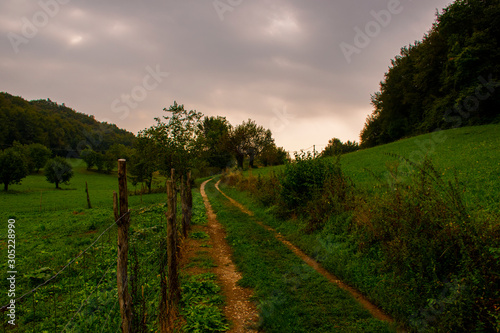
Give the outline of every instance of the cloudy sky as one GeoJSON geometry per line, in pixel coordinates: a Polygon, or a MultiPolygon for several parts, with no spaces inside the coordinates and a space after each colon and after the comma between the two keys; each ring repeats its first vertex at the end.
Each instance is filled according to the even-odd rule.
{"type": "Polygon", "coordinates": [[[421,39],[435,20],[436,11],[446,7],[452,0],[309,0],[194,0],[94,1],[60,0],[1,0],[0,5],[0,90],[32,100],[49,98],[54,101],[136,133],[154,123],[153,118],[163,114],[163,108],[172,105],[174,100],[206,115],[223,115],[234,125],[250,118],[272,131],[278,145],[292,151],[309,148],[314,144],[320,151],[332,137],[358,141],[366,116],[371,114],[370,95],[377,91],[390,62],[403,46],[421,39]]]}

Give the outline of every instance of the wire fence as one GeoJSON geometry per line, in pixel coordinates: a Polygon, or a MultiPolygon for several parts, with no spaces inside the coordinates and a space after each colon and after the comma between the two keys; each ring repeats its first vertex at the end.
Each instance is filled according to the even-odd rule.
{"type": "MultiPolygon", "coordinates": [[[[25,260],[30,266],[23,265],[23,260],[19,259],[18,272],[28,272],[18,276],[16,283],[16,294],[21,296],[15,298],[15,325],[10,325],[7,308],[9,304],[6,293],[0,296],[2,324],[0,332],[120,332],[121,321],[116,282],[117,234],[117,224],[125,215],[116,221],[111,217],[103,218],[99,233],[77,253],[73,255],[65,254],[66,260],[56,258],[52,265],[39,264],[34,267],[33,260],[25,260]]],[[[130,251],[127,281],[133,294],[135,317],[140,322],[137,327],[142,326],[141,333],[157,327],[160,282],[158,264],[162,252],[161,241],[166,236],[163,217],[166,210],[165,204],[157,203],[142,206],[129,212],[132,220],[130,232],[130,251]]],[[[70,252],[69,248],[58,248],[51,251],[70,252]]],[[[2,281],[3,290],[8,290],[7,284],[2,281]]],[[[39,249],[45,252],[49,248],[39,249]]]]}

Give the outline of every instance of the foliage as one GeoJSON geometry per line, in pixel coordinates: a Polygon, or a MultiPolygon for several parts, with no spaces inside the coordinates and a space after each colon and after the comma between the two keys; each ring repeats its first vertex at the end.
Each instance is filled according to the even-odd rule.
{"type": "Polygon", "coordinates": [[[182,296],[181,303],[181,314],[187,322],[182,326],[185,332],[199,333],[206,332],[224,332],[229,330],[229,325],[220,308],[222,301],[220,294],[221,288],[215,282],[217,276],[211,272],[192,276],[188,276],[181,281],[182,296]]]}
{"type": "Polygon", "coordinates": [[[171,116],[155,117],[156,125],[153,126],[140,132],[139,136],[152,140],[159,149],[158,155],[154,155],[148,156],[151,160],[156,159],[153,163],[157,163],[159,170],[165,174],[169,174],[172,168],[176,170],[178,175],[185,175],[187,171],[196,166],[199,161],[198,156],[198,148],[196,144],[196,139],[200,131],[202,114],[192,110],[188,111],[184,109],[184,105],[180,105],[175,102],[169,109],[163,111],[171,113],[171,116]]]}
{"type": "Polygon", "coordinates": [[[339,161],[332,161],[319,158],[314,158],[310,153],[300,155],[296,155],[294,161],[286,165],[281,183],[281,197],[287,208],[293,210],[300,207],[304,207],[311,198],[317,195],[322,188],[324,183],[329,179],[333,177],[340,177],[341,173],[339,161]]]}
{"type": "Polygon", "coordinates": [[[103,158],[102,154],[99,153],[90,148],[86,148],[86,149],[82,151],[80,155],[82,159],[87,165],[87,170],[88,170],[92,169],[95,165],[100,170],[103,166],[103,158]]]}
{"type": "Polygon", "coordinates": [[[28,174],[28,170],[27,163],[24,157],[13,148],[9,148],[0,153],[0,179],[4,186],[4,190],[7,192],[10,184],[19,184],[23,178],[25,178],[28,174]]]}
{"type": "Polygon", "coordinates": [[[254,160],[264,148],[274,143],[271,132],[263,127],[258,125],[250,119],[248,121],[241,124],[232,129],[230,139],[230,144],[231,150],[236,158],[238,167],[242,169],[245,156],[249,156],[249,164],[251,168],[254,167],[254,160]]]}
{"type": "Polygon", "coordinates": [[[39,172],[40,169],[44,167],[46,163],[51,156],[51,151],[47,147],[43,145],[38,143],[34,143],[27,146],[29,153],[29,158],[33,167],[35,172],[39,172]]]}
{"type": "Polygon", "coordinates": [[[85,115],[63,105],[59,105],[49,99],[45,100],[27,101],[20,97],[13,96],[7,93],[0,92],[0,147],[11,147],[16,140],[23,145],[38,143],[47,147],[56,155],[76,157],[81,150],[88,146],[96,151],[103,152],[116,142],[130,147],[135,139],[135,135],[119,128],[115,125],[96,121],[93,116],[85,115]]]}
{"type": "Polygon", "coordinates": [[[367,119],[361,134],[361,146],[369,147],[394,141],[401,138],[431,132],[438,128],[446,129],[463,125],[473,125],[491,123],[499,120],[500,98],[497,79],[500,74],[500,57],[499,46],[500,26],[498,19],[500,12],[500,1],[458,0],[451,4],[439,15],[431,30],[424,36],[423,40],[402,48],[400,54],[392,61],[392,65],[380,85],[380,91],[372,95],[373,112],[367,119]]]}
{"type": "Polygon", "coordinates": [[[216,116],[218,117],[205,117],[201,126],[200,134],[197,139],[197,145],[199,145],[201,149],[201,158],[207,161],[209,167],[217,168],[219,171],[230,166],[232,162],[231,152],[229,148],[230,132],[231,126],[225,117],[216,116]]]}
{"type": "Polygon", "coordinates": [[[67,160],[59,156],[55,158],[48,161],[47,162],[44,168],[44,171],[47,181],[56,185],[56,188],[59,188],[59,183],[68,184],[70,179],[72,178],[74,174],[72,166],[67,160]]]}
{"type": "Polygon", "coordinates": [[[334,138],[330,140],[326,148],[322,151],[320,156],[323,157],[327,157],[336,156],[347,153],[353,152],[359,149],[359,146],[357,142],[352,142],[348,140],[346,143],[342,143],[341,139],[336,138],[334,138]]]}
{"type": "MultiPolygon", "coordinates": [[[[430,134],[344,155],[342,159],[342,172],[352,177],[356,187],[344,177],[332,178],[318,186],[317,194],[309,197],[308,204],[300,209],[304,214],[286,215],[280,213],[281,201],[262,202],[259,192],[269,192],[266,184],[276,168],[260,169],[257,177],[250,175],[244,178],[242,174],[228,174],[225,179],[239,188],[252,191],[248,196],[232,190],[230,195],[247,206],[254,207],[257,217],[278,230],[289,240],[323,263],[323,266],[376,301],[387,311],[415,331],[443,332],[458,331],[477,331],[494,332],[498,324],[500,273],[498,244],[500,240],[500,216],[498,210],[498,153],[495,149],[500,133],[497,124],[456,129],[430,134]],[[433,156],[433,163],[428,159],[426,155],[433,156]]],[[[336,163],[333,158],[324,159],[336,163]]],[[[272,188],[281,188],[281,183],[272,188]]]]}
{"type": "Polygon", "coordinates": [[[265,166],[282,165],[289,161],[290,161],[290,157],[283,147],[278,147],[273,143],[265,146],[260,153],[259,157],[259,161],[265,166]]]}
{"type": "MultiPolygon", "coordinates": [[[[253,218],[242,212],[219,194],[211,181],[206,188],[207,193],[219,221],[226,229],[228,242],[233,249],[233,255],[236,263],[243,276],[239,283],[241,286],[254,288],[254,298],[258,303],[260,317],[258,329],[267,332],[391,332],[389,325],[373,318],[367,311],[360,307],[356,300],[307,265],[283,244],[270,232],[264,228],[259,227],[256,221],[260,221],[265,216],[268,223],[269,215],[261,205],[257,210],[251,209],[257,217],[253,218]]],[[[239,201],[238,192],[222,185],[221,189],[230,196],[239,201]]],[[[243,202],[246,206],[251,200],[243,202]]]]}

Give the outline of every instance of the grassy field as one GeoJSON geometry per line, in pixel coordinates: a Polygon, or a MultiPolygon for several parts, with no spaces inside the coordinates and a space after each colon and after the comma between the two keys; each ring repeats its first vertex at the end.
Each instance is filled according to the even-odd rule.
{"type": "MultiPolygon", "coordinates": [[[[109,174],[98,172],[94,170],[88,170],[83,162],[78,159],[68,159],[73,166],[74,174],[68,185],[60,185],[61,189],[56,189],[54,184],[47,182],[42,171],[38,174],[29,176],[22,180],[21,184],[9,186],[9,192],[0,191],[0,211],[4,214],[14,214],[24,212],[41,212],[67,210],[71,210],[76,211],[87,208],[87,202],[85,188],[85,182],[88,184],[91,203],[93,207],[102,208],[107,208],[112,207],[112,191],[118,191],[118,183],[116,170],[109,174]]],[[[131,205],[136,205],[141,203],[141,195],[131,196],[129,200],[131,205]]],[[[140,191],[140,185],[134,186],[129,178],[128,187],[129,191],[134,192],[134,190],[140,191]]],[[[153,203],[152,197],[143,196],[143,203],[153,203]]],[[[165,178],[161,177],[156,177],[156,184],[163,184],[165,178]]]]}
{"type": "Polygon", "coordinates": [[[442,332],[459,330],[483,332],[500,330],[499,293],[500,186],[500,124],[462,128],[406,139],[386,145],[343,155],[340,160],[341,170],[352,182],[354,186],[342,187],[343,182],[334,177],[332,181],[315,186],[309,197],[297,203],[300,207],[292,207],[286,202],[289,192],[283,193],[283,184],[290,184],[290,179],[298,184],[301,180],[293,177],[295,170],[305,170],[304,179],[310,179],[311,171],[319,178],[317,165],[330,165],[319,160],[309,160],[286,167],[264,168],[246,171],[246,179],[238,173],[229,173],[225,179],[238,188],[225,188],[228,194],[254,211],[257,217],[280,232],[305,252],[322,263],[324,267],[361,291],[401,322],[417,331],[442,332]],[[283,177],[274,178],[260,177],[282,172],[286,172],[283,177]],[[433,164],[422,163],[428,157],[433,164]],[[398,170],[395,186],[393,175],[398,170]]]}
{"type": "MultiPolygon", "coordinates": [[[[459,180],[465,187],[465,198],[468,204],[482,210],[500,211],[500,124],[481,126],[459,128],[405,139],[392,143],[343,155],[341,159],[342,170],[354,183],[358,187],[369,191],[378,189],[388,179],[387,167],[400,163],[400,172],[404,174],[410,170],[411,166],[400,160],[399,156],[419,164],[425,156],[430,158],[437,169],[441,171],[445,179],[452,179],[456,173],[459,180]]],[[[255,176],[268,174],[272,172],[280,172],[284,170],[284,166],[276,166],[245,171],[246,176],[251,173],[255,176]]]]}

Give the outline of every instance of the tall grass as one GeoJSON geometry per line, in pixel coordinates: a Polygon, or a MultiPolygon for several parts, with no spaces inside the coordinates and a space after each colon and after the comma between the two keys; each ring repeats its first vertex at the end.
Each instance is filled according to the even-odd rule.
{"type": "Polygon", "coordinates": [[[308,158],[300,159],[286,166],[283,173],[268,179],[254,176],[245,178],[240,174],[226,175],[225,178],[242,190],[249,190],[258,201],[275,207],[267,209],[302,230],[296,233],[285,227],[307,253],[327,252],[322,259],[339,274],[357,286],[383,307],[414,330],[434,332],[465,331],[498,331],[500,323],[498,311],[500,307],[500,266],[499,261],[500,219],[498,214],[478,210],[468,205],[464,197],[467,189],[457,176],[444,178],[442,173],[426,158],[421,165],[398,156],[396,157],[413,167],[401,173],[399,164],[388,165],[387,172],[392,182],[381,179],[376,192],[357,187],[343,174],[338,161],[308,158]],[[350,249],[350,260],[365,268],[367,260],[374,263],[366,272],[360,271],[352,262],[341,267],[334,249],[324,237],[350,249]],[[276,195],[269,203],[262,199],[271,195],[276,195]]]}

